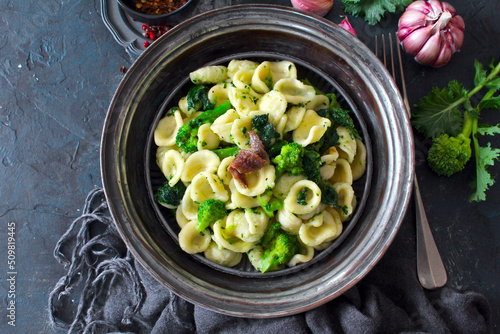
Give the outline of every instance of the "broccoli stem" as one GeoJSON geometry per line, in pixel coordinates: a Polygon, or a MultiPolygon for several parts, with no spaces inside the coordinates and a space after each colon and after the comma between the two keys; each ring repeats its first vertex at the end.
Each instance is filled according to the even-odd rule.
{"type": "Polygon", "coordinates": [[[233,146],[235,147],[230,147],[219,149],[213,150],[213,151],[221,160],[227,157],[234,156],[236,156],[238,153],[240,149],[238,146],[233,146]]]}
{"type": "Polygon", "coordinates": [[[461,134],[459,134],[459,136],[461,135],[465,137],[465,138],[469,138],[473,132],[473,124],[475,120],[477,125],[477,118],[473,117],[469,112],[465,112],[464,114],[464,118],[463,127],[461,134]]]}
{"type": "Polygon", "coordinates": [[[205,111],[200,115],[192,120],[188,123],[191,127],[196,128],[202,125],[203,124],[209,123],[213,123],[218,117],[222,115],[228,110],[231,108],[231,104],[229,100],[225,101],[225,102],[213,109],[205,111]]]}

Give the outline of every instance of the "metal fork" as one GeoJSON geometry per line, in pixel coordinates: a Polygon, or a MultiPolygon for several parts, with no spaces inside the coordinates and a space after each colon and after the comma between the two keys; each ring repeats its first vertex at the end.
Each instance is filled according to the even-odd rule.
{"type": "MultiPolygon", "coordinates": [[[[436,245],[428,222],[420,192],[416,175],[414,181],[414,194],[416,209],[416,220],[417,266],[417,272],[419,280],[422,286],[427,289],[435,289],[444,286],[447,281],[447,273],[436,245]]],[[[404,74],[400,47],[395,36],[395,43],[403,100],[407,112],[410,118],[411,113],[407,95],[405,79],[404,74]]],[[[392,75],[395,82],[397,82],[396,75],[393,46],[393,38],[391,33],[389,33],[390,55],[390,64],[387,63],[386,45],[385,36],[382,34],[382,43],[383,61],[386,68],[390,69],[392,75]]],[[[378,58],[378,39],[375,35],[375,49],[378,58]]]]}

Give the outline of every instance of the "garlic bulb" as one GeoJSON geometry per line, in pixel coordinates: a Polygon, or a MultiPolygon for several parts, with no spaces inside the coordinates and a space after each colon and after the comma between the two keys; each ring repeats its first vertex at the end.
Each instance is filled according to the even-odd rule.
{"type": "Polygon", "coordinates": [[[321,16],[325,16],[331,9],[333,5],[333,0],[291,0],[293,7],[302,10],[316,14],[321,16]]]}
{"type": "Polygon", "coordinates": [[[464,31],[465,25],[461,16],[457,15],[455,8],[448,3],[435,0],[419,0],[410,4],[400,18],[397,36],[404,50],[412,56],[414,56],[416,61],[424,65],[429,65],[435,67],[441,67],[448,63],[453,53],[460,51],[464,38],[464,31]]]}

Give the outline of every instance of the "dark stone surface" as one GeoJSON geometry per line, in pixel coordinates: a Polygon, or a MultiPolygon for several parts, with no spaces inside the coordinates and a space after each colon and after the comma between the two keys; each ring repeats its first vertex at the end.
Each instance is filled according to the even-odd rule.
{"type": "MultiPolygon", "coordinates": [[[[0,245],[2,257],[0,261],[0,333],[53,333],[47,310],[48,294],[65,270],[53,257],[53,247],[75,217],[79,217],[87,192],[101,185],[99,166],[99,149],[101,130],[108,105],[121,77],[120,66],[130,67],[134,58],[114,40],[100,17],[100,0],[84,1],[0,1],[0,26],[3,30],[0,42],[0,245]],[[7,293],[9,288],[7,259],[8,223],[15,223],[16,328],[7,325],[7,293]]],[[[431,226],[449,275],[448,286],[461,291],[476,291],[484,294],[491,303],[497,332],[499,328],[500,289],[496,286],[499,275],[500,207],[500,184],[495,184],[487,193],[487,202],[469,204],[469,184],[474,178],[474,166],[470,162],[463,172],[450,178],[439,177],[432,173],[423,160],[427,144],[417,134],[417,173],[431,226]]],[[[460,81],[468,88],[472,86],[474,58],[486,64],[494,57],[500,60],[500,21],[497,16],[500,10],[498,1],[475,1],[455,0],[453,4],[466,22],[465,42],[462,51],[454,56],[447,66],[437,69],[420,66],[408,57],[404,58],[410,102],[414,104],[434,86],[443,86],[453,79],[460,81]]],[[[378,26],[368,26],[362,19],[350,18],[362,41],[372,48],[374,35],[396,30],[399,14],[388,15],[378,26]]],[[[336,23],[342,20],[341,0],[336,0],[334,8],[326,17],[336,23]]],[[[483,122],[500,123],[500,117],[494,111],[484,112],[483,122]]],[[[262,2],[268,1],[222,1],[231,4],[262,2]]],[[[493,147],[500,147],[500,137],[490,140],[493,147]]],[[[208,7],[218,6],[216,1],[201,1],[208,7]]],[[[290,5],[289,1],[282,0],[271,3],[290,5]]],[[[497,176],[500,164],[490,170],[497,176]]],[[[407,240],[408,247],[414,247],[414,240],[407,240]]],[[[414,215],[412,205],[407,215],[414,215]]]]}

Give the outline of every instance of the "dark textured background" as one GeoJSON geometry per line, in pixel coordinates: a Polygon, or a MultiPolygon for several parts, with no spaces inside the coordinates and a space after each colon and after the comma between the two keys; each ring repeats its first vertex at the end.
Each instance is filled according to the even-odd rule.
{"type": "MultiPolygon", "coordinates": [[[[0,37],[0,278],[0,333],[54,333],[48,318],[47,302],[48,294],[66,270],[53,258],[53,247],[75,217],[79,217],[87,192],[101,185],[99,166],[99,141],[107,107],[122,76],[120,66],[130,67],[134,58],[115,41],[101,19],[99,0],[81,1],[20,1],[0,0],[0,23],[3,33],[0,37]],[[7,282],[7,225],[10,221],[16,224],[17,277],[16,294],[17,309],[15,330],[6,324],[7,282]]],[[[431,225],[449,275],[448,286],[461,291],[476,291],[484,294],[491,302],[496,331],[500,329],[500,290],[496,285],[499,277],[500,213],[500,180],[487,193],[487,202],[470,204],[468,183],[474,178],[474,167],[471,162],[462,173],[449,178],[439,177],[430,171],[423,161],[426,144],[417,134],[417,171],[423,198],[431,225]]],[[[500,1],[451,1],[466,22],[465,42],[461,52],[455,55],[447,66],[437,69],[422,67],[406,56],[405,63],[410,101],[413,105],[434,86],[443,86],[453,79],[460,81],[468,88],[472,86],[474,58],[486,64],[494,57],[500,61],[500,1]]],[[[369,26],[362,19],[350,18],[361,40],[373,48],[374,35],[395,30],[400,13],[386,16],[377,26],[369,26]]],[[[228,4],[255,3],[260,1],[212,1],[194,0],[195,4],[202,3],[207,8],[228,4]]],[[[341,0],[336,0],[334,8],[326,17],[336,23],[342,20],[341,0]]],[[[484,112],[483,122],[500,123],[497,111],[484,112]]],[[[259,2],[291,5],[288,0],[259,2]]],[[[490,171],[499,178],[500,164],[490,171]]],[[[500,147],[500,139],[491,139],[492,146],[500,147]]],[[[413,215],[413,205],[407,213],[413,215]]],[[[415,247],[411,239],[407,246],[415,247]]]]}

